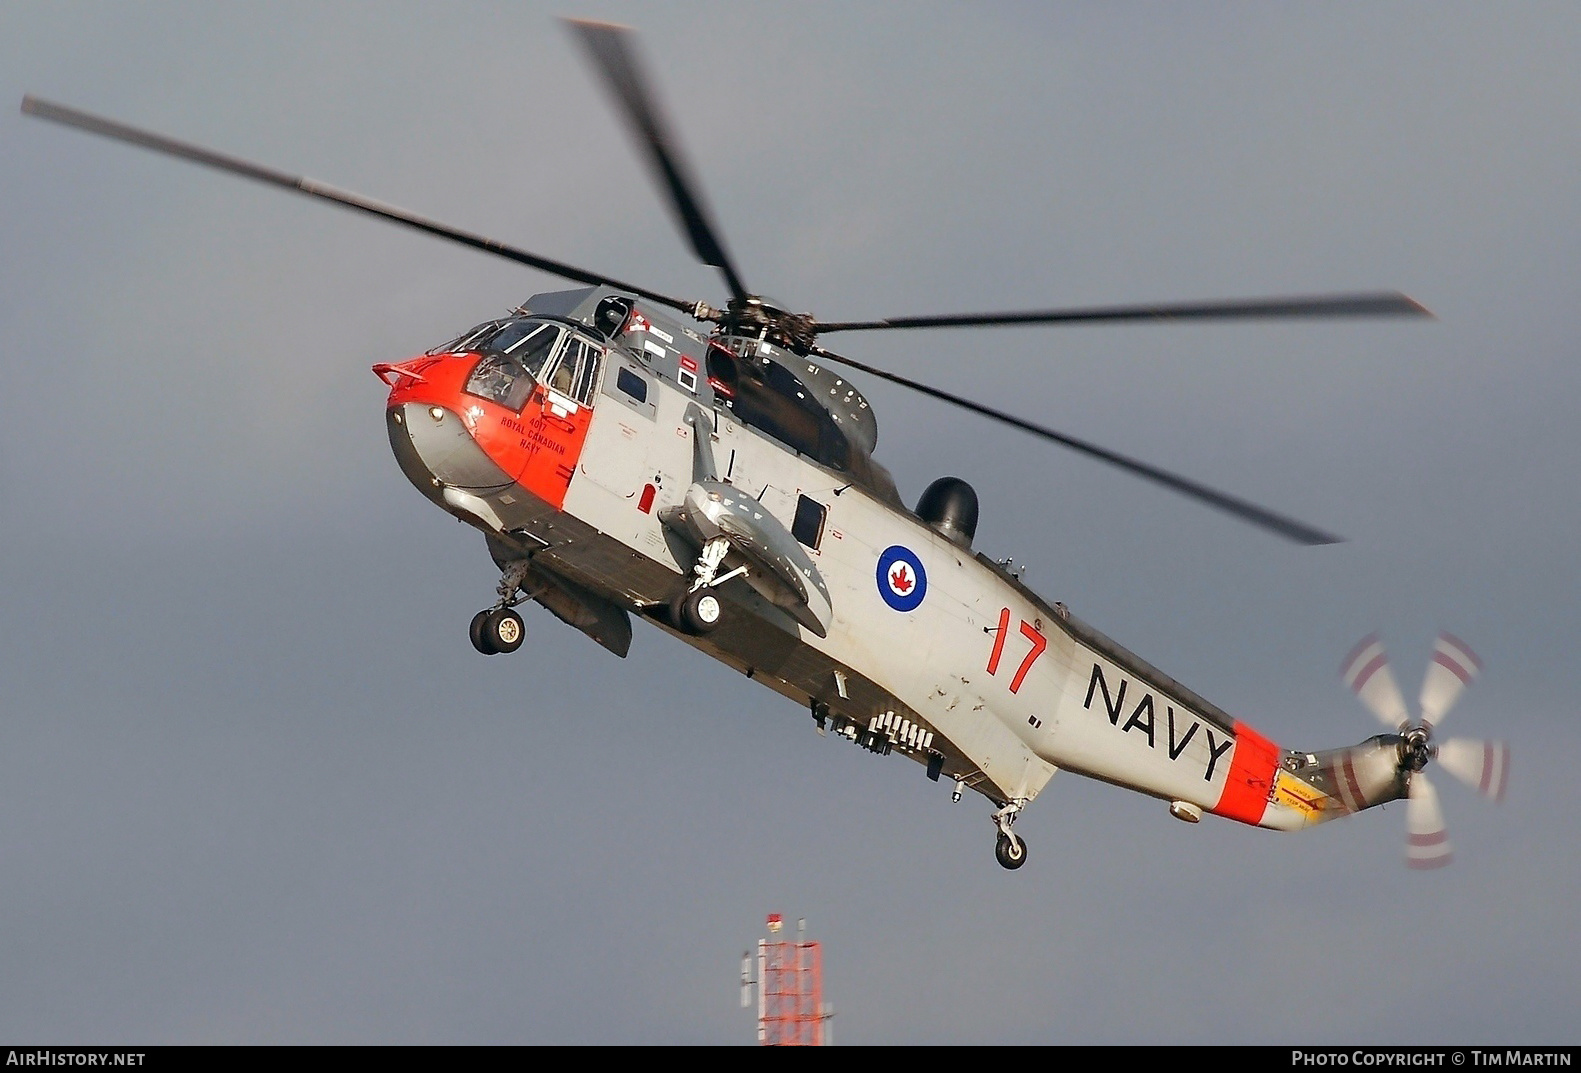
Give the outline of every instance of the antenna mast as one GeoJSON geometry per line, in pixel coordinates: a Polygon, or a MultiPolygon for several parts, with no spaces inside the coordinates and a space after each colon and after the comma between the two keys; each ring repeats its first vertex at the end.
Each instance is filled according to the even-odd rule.
{"type": "Polygon", "coordinates": [[[743,953],[741,979],[741,1004],[743,1008],[751,1007],[754,988],[757,1000],[759,1044],[769,1046],[823,1046],[832,1043],[829,1021],[833,1018],[833,1007],[822,1002],[820,942],[805,939],[805,919],[798,920],[796,939],[778,938],[784,926],[781,914],[768,914],[766,925],[769,935],[758,940],[754,980],[754,959],[750,952],[743,953]]]}

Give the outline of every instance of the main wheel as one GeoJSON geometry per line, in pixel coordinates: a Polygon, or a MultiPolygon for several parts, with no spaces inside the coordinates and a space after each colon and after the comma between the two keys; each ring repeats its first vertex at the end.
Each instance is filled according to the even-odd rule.
{"type": "Polygon", "coordinates": [[[722,616],[722,603],[712,588],[705,587],[682,595],[672,604],[672,618],[681,629],[696,635],[707,634],[717,626],[722,616]]]}
{"type": "Polygon", "coordinates": [[[497,650],[489,646],[485,628],[486,621],[491,612],[489,608],[478,612],[469,623],[469,638],[474,648],[480,653],[486,655],[497,654],[497,650]]]}
{"type": "Polygon", "coordinates": [[[495,653],[508,653],[516,651],[524,641],[525,630],[521,617],[509,607],[487,611],[480,629],[480,634],[486,645],[495,653]]]}
{"type": "Polygon", "coordinates": [[[1003,868],[1014,870],[1019,868],[1025,863],[1027,856],[1027,850],[1025,841],[1018,837],[1001,833],[996,844],[996,858],[1003,868]]]}

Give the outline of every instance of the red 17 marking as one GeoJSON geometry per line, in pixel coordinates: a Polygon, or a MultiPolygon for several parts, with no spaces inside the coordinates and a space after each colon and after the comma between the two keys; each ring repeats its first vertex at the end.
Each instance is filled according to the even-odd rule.
{"type": "MultiPolygon", "coordinates": [[[[1021,634],[1031,642],[1032,647],[1021,663],[1013,677],[1009,687],[1011,694],[1018,693],[1031,667],[1047,646],[1047,638],[1024,619],[1019,624],[1021,634]]],[[[1003,652],[1010,622],[1010,610],[1004,607],[1000,614],[992,650],[986,668],[989,675],[996,675],[1003,652]]]]}

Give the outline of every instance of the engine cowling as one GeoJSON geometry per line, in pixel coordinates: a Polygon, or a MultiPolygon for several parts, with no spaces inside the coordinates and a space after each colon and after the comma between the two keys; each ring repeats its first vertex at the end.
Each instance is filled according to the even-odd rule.
{"type": "Polygon", "coordinates": [[[930,484],[918,500],[916,515],[949,540],[964,548],[970,548],[974,539],[979,517],[978,498],[973,488],[965,481],[955,477],[941,477],[930,484]]]}

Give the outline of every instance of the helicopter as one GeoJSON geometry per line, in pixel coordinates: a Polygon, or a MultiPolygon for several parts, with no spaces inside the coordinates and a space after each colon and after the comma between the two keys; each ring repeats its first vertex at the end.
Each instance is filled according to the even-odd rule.
{"type": "Polygon", "coordinates": [[[817,728],[876,754],[909,757],[958,801],[969,788],[990,802],[998,864],[1018,870],[1028,857],[1015,821],[1061,768],[1158,798],[1186,823],[1210,813],[1256,827],[1293,831],[1405,798],[1410,866],[1436,868],[1451,859],[1442,808],[1423,770],[1433,760],[1487,797],[1503,798],[1510,755],[1504,743],[1433,737],[1444,716],[1481,667],[1468,645],[1440,634],[1413,718],[1376,637],[1366,638],[1346,661],[1341,675],[1385,730],[1355,746],[1316,752],[1286,750],[1028,587],[1010,565],[974,550],[980,502],[965,479],[940,477],[909,507],[875,454],[879,429],[873,407],[849,377],[852,369],[1081,453],[1300,545],[1330,544],[1339,536],[1170,471],[828,349],[819,340],[837,333],[1038,325],[1431,315],[1397,291],[825,321],[768,300],[747,287],[658,100],[628,28],[567,19],[605,84],[694,255],[719,273],[730,296],[723,306],[680,298],[449,226],[349,191],[28,95],[23,113],[329,202],[536,269],[579,286],[541,293],[411,359],[372,366],[386,386],[385,429],[399,469],[432,504],[480,531],[499,576],[495,599],[468,623],[469,643],[486,657],[519,651],[527,635],[518,607],[533,601],[620,658],[641,619],[802,706],[817,728]]]}

